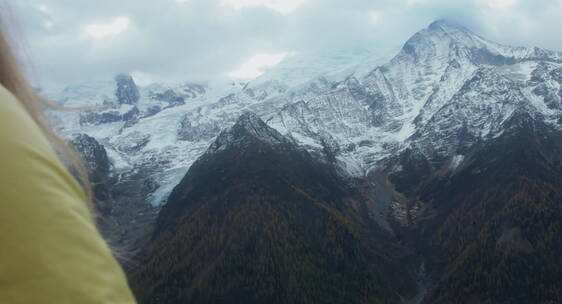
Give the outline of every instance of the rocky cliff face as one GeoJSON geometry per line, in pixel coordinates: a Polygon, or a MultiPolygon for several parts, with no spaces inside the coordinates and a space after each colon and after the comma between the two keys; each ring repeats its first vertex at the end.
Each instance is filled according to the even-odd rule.
{"type": "Polygon", "coordinates": [[[130,75],[120,74],[115,77],[115,81],[117,85],[117,88],[115,94],[120,105],[121,104],[128,104],[133,105],[137,103],[140,97],[139,90],[135,83],[133,79],[130,75]]]}
{"type": "Polygon", "coordinates": [[[99,214],[98,221],[98,226],[104,236],[111,244],[119,247],[125,264],[129,258],[147,242],[147,238],[151,232],[158,209],[144,203],[145,191],[153,191],[156,183],[149,179],[145,180],[126,181],[123,176],[116,175],[114,171],[114,165],[108,157],[107,152],[103,145],[94,138],[85,134],[74,134],[71,143],[83,160],[88,170],[90,181],[92,185],[94,206],[99,214]]]}
{"type": "Polygon", "coordinates": [[[105,148],[94,138],[85,134],[76,134],[71,141],[72,146],[73,146],[82,158],[88,170],[90,180],[93,186],[93,193],[96,206],[102,214],[108,215],[111,211],[111,206],[108,202],[110,199],[110,189],[112,181],[110,176],[111,164],[107,156],[105,148]]]}

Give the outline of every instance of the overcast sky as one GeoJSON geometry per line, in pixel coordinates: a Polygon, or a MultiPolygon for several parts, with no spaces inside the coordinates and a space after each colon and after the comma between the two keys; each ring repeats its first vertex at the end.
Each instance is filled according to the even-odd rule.
{"type": "Polygon", "coordinates": [[[251,78],[262,72],[264,66],[272,66],[288,55],[335,50],[380,49],[401,44],[417,31],[425,27],[434,20],[443,18],[455,20],[483,36],[500,43],[542,47],[562,51],[562,38],[560,22],[562,15],[562,0],[0,0],[11,9],[1,8],[2,22],[11,24],[9,31],[15,39],[23,43],[18,52],[25,62],[33,62],[34,77],[38,83],[48,86],[112,78],[115,73],[126,72],[148,79],[203,81],[221,78],[251,78]]]}

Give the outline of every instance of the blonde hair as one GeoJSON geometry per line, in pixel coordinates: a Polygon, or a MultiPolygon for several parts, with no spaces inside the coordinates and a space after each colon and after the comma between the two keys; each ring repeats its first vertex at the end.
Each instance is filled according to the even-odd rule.
{"type": "MultiPolygon", "coordinates": [[[[60,107],[52,104],[43,99],[27,80],[15,55],[9,40],[3,29],[6,25],[5,20],[0,20],[0,84],[13,94],[25,108],[28,113],[43,132],[62,161],[77,180],[82,186],[90,204],[92,197],[92,193],[87,170],[77,152],[67,143],[58,136],[50,127],[49,121],[44,112],[45,108],[63,109],[60,107]]],[[[4,13],[2,17],[6,17],[7,7],[1,2],[0,7],[4,13]]]]}

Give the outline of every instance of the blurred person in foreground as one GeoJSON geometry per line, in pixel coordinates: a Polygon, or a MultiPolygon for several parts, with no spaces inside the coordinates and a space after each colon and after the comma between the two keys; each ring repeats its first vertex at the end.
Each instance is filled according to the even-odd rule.
{"type": "MultiPolygon", "coordinates": [[[[21,70],[6,33],[0,28],[0,302],[13,304],[26,303],[61,304],[116,303],[135,303],[124,274],[96,227],[89,206],[89,188],[87,174],[74,151],[53,133],[46,121],[43,110],[49,104],[41,99],[26,80],[21,70]],[[79,182],[74,178],[70,171],[75,172],[79,182]]],[[[4,21],[0,16],[0,27],[6,27],[4,21]]]]}

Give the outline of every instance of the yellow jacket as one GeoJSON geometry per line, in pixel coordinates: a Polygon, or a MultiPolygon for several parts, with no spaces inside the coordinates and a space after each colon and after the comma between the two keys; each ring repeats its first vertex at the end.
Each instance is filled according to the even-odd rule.
{"type": "Polygon", "coordinates": [[[122,270],[98,232],[89,213],[83,191],[57,158],[43,133],[13,95],[0,85],[0,303],[13,304],[42,304],[135,303],[122,270]]]}

